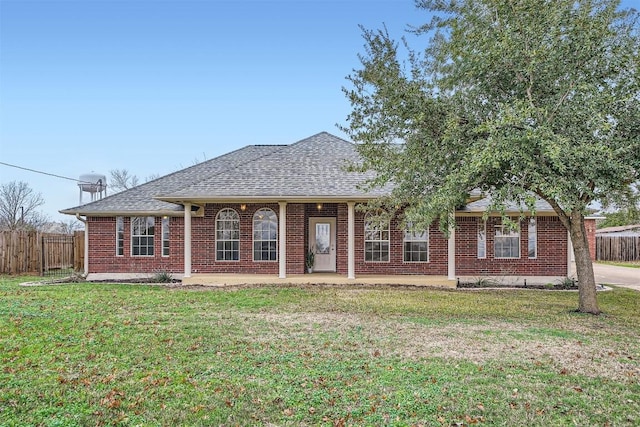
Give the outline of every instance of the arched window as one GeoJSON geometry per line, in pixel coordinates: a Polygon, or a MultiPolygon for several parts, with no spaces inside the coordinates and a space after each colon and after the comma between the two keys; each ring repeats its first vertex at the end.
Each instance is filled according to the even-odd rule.
{"type": "Polygon", "coordinates": [[[388,221],[383,223],[371,213],[367,213],[365,217],[364,229],[365,233],[365,262],[389,262],[389,238],[390,234],[388,221]]]}
{"type": "Polygon", "coordinates": [[[255,212],[253,219],[253,261],[277,261],[277,251],[278,229],[277,216],[273,210],[267,208],[263,208],[255,212]]]}
{"type": "Polygon", "coordinates": [[[234,209],[226,208],[219,211],[216,217],[216,261],[239,261],[239,246],[240,242],[239,223],[239,215],[234,209]]]}
{"type": "Polygon", "coordinates": [[[428,248],[429,244],[429,233],[428,229],[416,229],[411,222],[408,222],[404,234],[404,254],[403,256],[404,262],[429,262],[429,252],[428,248]]]}

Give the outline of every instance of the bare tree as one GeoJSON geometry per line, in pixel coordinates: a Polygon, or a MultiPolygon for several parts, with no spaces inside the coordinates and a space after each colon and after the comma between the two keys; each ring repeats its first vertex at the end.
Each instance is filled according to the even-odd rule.
{"type": "Polygon", "coordinates": [[[139,180],[137,176],[132,174],[126,169],[114,169],[110,171],[110,178],[109,189],[114,193],[126,190],[134,187],[139,184],[139,180]]]}
{"type": "Polygon", "coordinates": [[[59,221],[59,228],[63,234],[72,234],[77,231],[84,229],[84,224],[80,221],[74,218],[71,218],[65,221],[59,221]]]}
{"type": "Polygon", "coordinates": [[[48,221],[48,217],[36,209],[45,204],[41,194],[33,191],[26,182],[11,181],[0,185],[0,229],[8,230],[25,229],[38,229],[48,221]]]}

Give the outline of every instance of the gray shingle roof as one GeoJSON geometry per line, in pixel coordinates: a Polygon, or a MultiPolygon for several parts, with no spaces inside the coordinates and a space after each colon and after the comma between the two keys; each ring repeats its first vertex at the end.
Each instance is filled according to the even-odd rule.
{"type": "Polygon", "coordinates": [[[370,174],[351,173],[344,170],[347,161],[358,161],[359,157],[354,144],[327,133],[323,132],[290,145],[252,145],[165,176],[133,188],[84,205],[62,210],[62,214],[103,215],[144,213],[176,214],[182,211],[182,206],[171,201],[207,200],[224,199],[243,197],[248,199],[288,197],[313,198],[364,198],[382,195],[384,191],[365,193],[357,188],[370,174]]]}
{"type": "Polygon", "coordinates": [[[133,188],[90,203],[60,211],[67,214],[96,215],[104,215],[116,213],[126,214],[156,212],[163,212],[169,214],[173,212],[182,212],[182,206],[155,199],[159,195],[178,190],[183,187],[234,168],[238,165],[249,162],[278,150],[284,146],[278,145],[269,146],[249,146],[159,178],[133,188]]]}
{"type": "MultiPolygon", "coordinates": [[[[489,207],[491,203],[491,198],[487,197],[467,204],[466,206],[459,210],[459,212],[470,213],[478,213],[485,212],[489,207]]],[[[535,211],[539,213],[548,213],[555,212],[549,203],[541,199],[537,198],[535,202],[535,211]]],[[[506,212],[510,213],[514,213],[522,211],[527,213],[528,209],[526,206],[511,202],[506,205],[506,212]]]]}
{"type": "MultiPolygon", "coordinates": [[[[184,211],[180,201],[190,201],[269,200],[355,200],[360,201],[389,194],[389,187],[365,192],[358,187],[368,178],[373,177],[373,172],[363,173],[348,172],[344,169],[349,162],[358,162],[360,158],[354,144],[325,132],[323,132],[289,145],[251,145],[138,186],[93,202],[60,211],[61,213],[94,216],[135,215],[153,213],[157,215],[178,215],[184,211]]],[[[470,203],[458,212],[469,213],[484,212],[491,202],[487,197],[470,203]]],[[[551,206],[543,200],[538,200],[535,207],[538,212],[553,212],[551,206]]],[[[512,212],[520,211],[520,207],[513,203],[507,209],[512,212]]]]}
{"type": "Polygon", "coordinates": [[[348,161],[357,161],[359,157],[354,144],[324,132],[280,149],[252,161],[240,164],[234,168],[198,181],[179,190],[165,193],[162,198],[173,199],[190,198],[261,197],[339,198],[352,197],[361,198],[382,195],[382,192],[366,193],[357,188],[370,174],[353,173],[345,170],[348,161]]]}
{"type": "Polygon", "coordinates": [[[636,236],[640,235],[640,224],[635,224],[633,225],[617,226],[601,228],[596,230],[596,235],[604,235],[609,234],[607,235],[624,236],[636,236]]]}

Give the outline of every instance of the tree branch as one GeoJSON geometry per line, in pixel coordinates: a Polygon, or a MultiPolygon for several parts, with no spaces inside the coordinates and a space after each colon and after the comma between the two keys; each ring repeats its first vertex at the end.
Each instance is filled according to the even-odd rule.
{"type": "Polygon", "coordinates": [[[560,220],[567,230],[570,230],[571,222],[570,217],[566,213],[559,205],[555,199],[547,197],[538,189],[534,190],[534,192],[534,193],[551,205],[554,210],[558,216],[560,220]]]}
{"type": "Polygon", "coordinates": [[[564,102],[574,87],[574,83],[572,82],[571,81],[569,87],[555,106],[548,117],[547,122],[551,122],[556,113],[560,107],[564,102]]]}

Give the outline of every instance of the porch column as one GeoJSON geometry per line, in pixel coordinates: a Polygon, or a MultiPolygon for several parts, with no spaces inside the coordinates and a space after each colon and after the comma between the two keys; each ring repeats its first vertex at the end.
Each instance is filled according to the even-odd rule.
{"type": "Polygon", "coordinates": [[[456,273],[455,264],[456,260],[455,253],[455,214],[451,213],[452,222],[449,227],[448,250],[448,280],[456,280],[456,273]]]}
{"type": "Polygon", "coordinates": [[[89,229],[88,217],[84,219],[81,217],[79,213],[76,213],[76,219],[80,221],[84,224],[85,229],[84,230],[84,250],[83,257],[84,255],[83,266],[83,272],[85,279],[89,273],[89,232],[88,227],[89,229]]]}
{"type": "Polygon", "coordinates": [[[84,276],[87,277],[89,273],[89,224],[88,220],[84,220],[85,229],[84,236],[84,276]]]}
{"type": "Polygon", "coordinates": [[[573,268],[573,263],[574,259],[573,254],[573,248],[572,243],[571,236],[569,231],[567,231],[567,277],[571,277],[572,276],[574,272],[572,266],[573,268]]]}
{"type": "Polygon", "coordinates": [[[191,222],[191,203],[185,203],[184,206],[184,277],[191,277],[191,269],[192,265],[191,250],[192,237],[191,222]]]}
{"type": "Polygon", "coordinates": [[[355,202],[347,202],[348,210],[348,240],[347,244],[348,256],[348,279],[355,279],[355,202]]]}
{"type": "Polygon", "coordinates": [[[278,202],[280,215],[279,226],[279,278],[286,279],[286,210],[287,202],[281,201],[278,202]]]}

